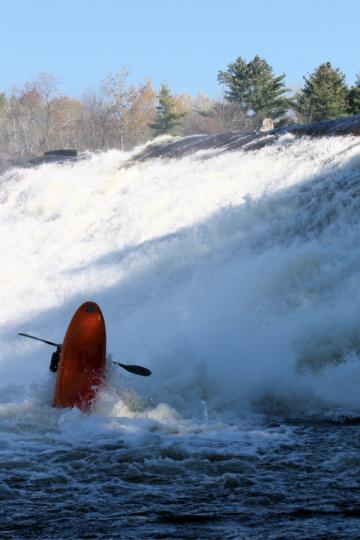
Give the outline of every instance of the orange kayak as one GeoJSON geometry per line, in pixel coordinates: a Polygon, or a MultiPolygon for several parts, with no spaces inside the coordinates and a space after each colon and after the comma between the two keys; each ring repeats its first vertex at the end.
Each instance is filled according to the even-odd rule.
{"type": "Polygon", "coordinates": [[[106,334],[104,318],[99,306],[95,302],[89,301],[81,305],[75,313],[67,329],[61,350],[60,359],[57,375],[54,402],[55,407],[77,407],[83,410],[89,409],[104,378],[106,358],[106,334]]]}

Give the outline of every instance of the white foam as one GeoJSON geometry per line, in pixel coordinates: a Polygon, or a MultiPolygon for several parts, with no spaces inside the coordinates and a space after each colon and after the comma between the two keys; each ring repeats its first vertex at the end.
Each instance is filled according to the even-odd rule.
{"type": "MultiPolygon", "coordinates": [[[[82,301],[91,298],[100,303],[106,318],[110,350],[118,361],[148,365],[154,374],[147,379],[113,375],[98,405],[100,417],[115,418],[127,417],[140,422],[173,423],[180,417],[197,417],[212,422],[245,414],[253,407],[360,407],[358,362],[360,314],[359,277],[360,266],[357,179],[359,172],[359,147],[355,138],[282,139],[279,144],[250,152],[237,151],[217,156],[208,151],[178,160],[154,160],[124,168],[120,167],[129,156],[116,151],[95,155],[81,162],[7,172],[0,186],[0,211],[2,264],[0,269],[1,325],[0,372],[4,407],[27,407],[28,401],[50,407],[53,380],[47,375],[43,391],[32,390],[28,383],[45,378],[50,352],[45,346],[16,338],[17,331],[27,331],[57,342],[61,341],[72,313],[82,301]],[[135,397],[131,408],[122,395],[126,384],[135,397]]],[[[78,414],[65,412],[63,427],[78,414]]]]}

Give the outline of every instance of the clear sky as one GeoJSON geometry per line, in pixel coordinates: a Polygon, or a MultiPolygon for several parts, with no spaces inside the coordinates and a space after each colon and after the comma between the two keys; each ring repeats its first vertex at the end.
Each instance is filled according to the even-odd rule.
{"type": "Polygon", "coordinates": [[[88,86],[97,86],[107,72],[120,70],[124,65],[131,70],[130,82],[138,84],[148,76],[156,88],[165,80],[173,92],[188,92],[194,94],[201,90],[214,99],[222,93],[217,81],[217,73],[240,55],[249,61],[257,53],[273,66],[275,74],[286,73],[286,84],[291,85],[301,84],[303,75],[309,73],[322,62],[330,61],[345,72],[349,85],[353,83],[360,68],[360,0],[87,0],[0,0],[0,49],[1,53],[0,90],[6,92],[45,71],[53,73],[61,79],[63,92],[80,96],[88,86]]]}

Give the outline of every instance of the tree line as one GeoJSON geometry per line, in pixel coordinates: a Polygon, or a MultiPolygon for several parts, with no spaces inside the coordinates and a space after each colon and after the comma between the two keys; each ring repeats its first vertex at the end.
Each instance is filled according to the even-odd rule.
{"type": "Polygon", "coordinates": [[[9,94],[0,93],[0,157],[5,157],[37,154],[56,148],[73,148],[93,151],[119,148],[126,151],[158,135],[165,134],[190,135],[196,133],[214,133],[229,130],[245,130],[258,129],[265,119],[270,119],[276,125],[312,122],[360,113],[360,73],[353,87],[347,86],[344,73],[329,62],[322,63],[309,75],[304,77],[304,86],[294,93],[285,86],[285,74],[275,75],[272,66],[264,59],[257,55],[249,62],[240,57],[218,72],[218,82],[224,89],[224,97],[219,100],[214,100],[201,93],[195,97],[185,93],[173,95],[167,84],[163,84],[157,93],[149,79],[136,86],[128,82],[129,72],[125,69],[108,75],[101,83],[97,90],[87,90],[80,99],[61,94],[59,82],[52,74],[42,74],[9,94]]]}
{"type": "Polygon", "coordinates": [[[255,125],[259,124],[265,118],[271,118],[277,125],[291,122],[304,123],[333,119],[346,115],[360,114],[360,73],[355,83],[350,89],[346,83],[344,73],[338,68],[334,68],[330,62],[322,63],[309,75],[304,77],[304,86],[291,96],[290,91],[284,83],[285,74],[275,76],[272,67],[262,58],[255,56],[253,60],[247,63],[241,57],[229,65],[227,71],[220,71],[218,75],[218,81],[226,87],[225,94],[225,100],[236,103],[249,115],[253,114],[255,125]]]}

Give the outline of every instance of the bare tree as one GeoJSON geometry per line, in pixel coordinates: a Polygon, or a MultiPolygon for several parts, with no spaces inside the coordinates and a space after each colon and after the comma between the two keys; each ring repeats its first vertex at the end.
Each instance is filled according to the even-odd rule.
{"type": "Polygon", "coordinates": [[[3,144],[3,150],[10,155],[23,155],[37,152],[39,147],[40,130],[41,122],[41,97],[35,92],[20,91],[14,90],[13,94],[7,100],[2,116],[2,123],[1,128],[3,144]]]}
{"type": "Polygon", "coordinates": [[[118,140],[118,144],[121,150],[124,150],[125,144],[125,136],[129,119],[128,111],[129,107],[129,89],[126,81],[129,75],[129,70],[123,67],[122,70],[116,73],[108,74],[102,83],[102,91],[108,100],[109,110],[114,121],[113,124],[115,132],[115,136],[118,140]]]}
{"type": "Polygon", "coordinates": [[[252,125],[253,119],[245,114],[238,104],[234,103],[228,103],[224,101],[214,101],[204,94],[200,93],[194,98],[187,94],[183,94],[178,97],[180,110],[187,112],[183,122],[182,135],[188,135],[198,133],[216,133],[229,130],[235,130],[250,129],[252,125]]]}
{"type": "Polygon", "coordinates": [[[35,79],[26,83],[25,88],[27,92],[38,94],[41,97],[43,106],[42,111],[42,122],[41,120],[42,134],[40,144],[40,150],[44,151],[50,149],[53,145],[52,134],[54,130],[52,125],[53,107],[54,99],[59,95],[59,80],[52,74],[45,72],[38,75],[35,79]]]}
{"type": "Polygon", "coordinates": [[[105,150],[111,146],[112,134],[113,129],[112,120],[112,114],[109,105],[102,94],[98,93],[93,90],[88,90],[83,98],[84,111],[84,115],[82,123],[82,134],[83,144],[86,149],[93,150],[105,150]]]}
{"type": "Polygon", "coordinates": [[[126,83],[130,72],[124,68],[117,73],[109,74],[103,82],[101,88],[104,99],[107,104],[111,119],[112,131],[112,146],[119,147],[123,151],[129,149],[137,144],[145,142],[150,137],[152,133],[148,125],[154,117],[156,113],[156,93],[152,86],[150,81],[146,80],[139,87],[126,83]]]}
{"type": "Polygon", "coordinates": [[[79,100],[64,96],[55,99],[51,101],[51,121],[49,137],[54,147],[61,148],[73,148],[82,149],[84,148],[83,133],[82,127],[84,118],[84,104],[79,100]]]}

